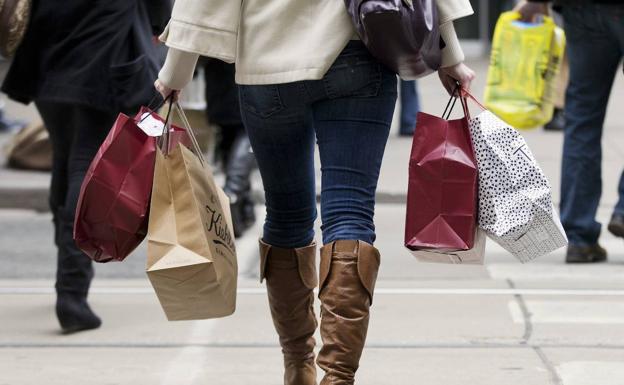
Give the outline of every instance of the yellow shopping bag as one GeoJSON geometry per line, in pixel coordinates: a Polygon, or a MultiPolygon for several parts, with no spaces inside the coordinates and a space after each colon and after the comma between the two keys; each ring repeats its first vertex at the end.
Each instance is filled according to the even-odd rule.
{"type": "Polygon", "coordinates": [[[533,128],[549,122],[552,118],[556,93],[556,76],[560,69],[565,49],[565,36],[563,30],[556,25],[551,17],[544,17],[540,23],[528,23],[520,21],[521,15],[516,12],[505,12],[500,16],[495,29],[485,96],[485,107],[516,128],[533,128]]]}

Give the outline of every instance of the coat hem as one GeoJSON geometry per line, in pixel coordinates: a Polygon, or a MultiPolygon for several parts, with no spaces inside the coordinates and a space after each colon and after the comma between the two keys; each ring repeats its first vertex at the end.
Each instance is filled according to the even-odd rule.
{"type": "Polygon", "coordinates": [[[318,80],[322,79],[328,69],[320,68],[311,68],[307,69],[300,69],[291,71],[272,73],[262,74],[236,73],[236,83],[243,85],[257,85],[280,84],[289,83],[307,80],[318,80]]]}
{"type": "Polygon", "coordinates": [[[172,19],[159,39],[169,47],[183,51],[198,54],[202,56],[219,59],[229,63],[233,63],[236,57],[237,39],[237,32],[213,28],[205,28],[172,19]]]}

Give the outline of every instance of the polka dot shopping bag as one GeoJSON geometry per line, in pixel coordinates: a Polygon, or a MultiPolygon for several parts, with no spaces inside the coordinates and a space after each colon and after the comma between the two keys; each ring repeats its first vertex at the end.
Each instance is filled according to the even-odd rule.
{"type": "MultiPolygon", "coordinates": [[[[486,110],[469,120],[469,125],[479,172],[479,225],[488,235],[493,240],[499,244],[522,262],[527,262],[567,245],[567,238],[553,204],[550,184],[524,140],[518,131],[489,111],[486,110]]],[[[472,95],[466,94],[470,98],[477,101],[472,95]]]]}

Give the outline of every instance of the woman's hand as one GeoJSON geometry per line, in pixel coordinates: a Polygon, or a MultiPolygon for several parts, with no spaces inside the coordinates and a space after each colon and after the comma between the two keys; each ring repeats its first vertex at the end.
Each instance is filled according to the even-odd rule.
{"type": "Polygon", "coordinates": [[[179,90],[174,90],[168,87],[162,82],[158,79],[154,82],[154,86],[164,99],[166,99],[173,93],[174,93],[173,97],[173,101],[176,102],[178,101],[179,90]]]}
{"type": "Polygon", "coordinates": [[[452,66],[438,69],[438,74],[443,85],[451,96],[456,88],[456,83],[459,82],[465,91],[470,91],[471,84],[475,77],[476,76],[474,71],[462,62],[452,66]]]}

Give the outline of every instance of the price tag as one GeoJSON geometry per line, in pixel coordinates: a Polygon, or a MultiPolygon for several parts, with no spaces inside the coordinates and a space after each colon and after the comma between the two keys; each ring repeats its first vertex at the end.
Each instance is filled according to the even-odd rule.
{"type": "Polygon", "coordinates": [[[142,115],[140,120],[138,126],[142,130],[149,136],[154,137],[158,137],[162,136],[164,128],[164,123],[161,121],[153,117],[152,114],[146,112],[142,115]]]}

